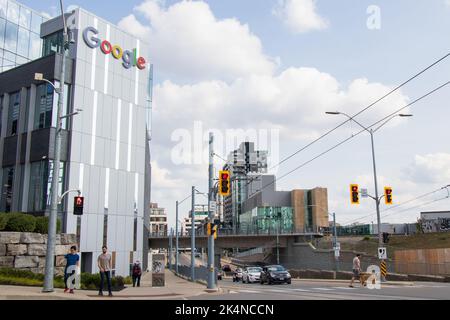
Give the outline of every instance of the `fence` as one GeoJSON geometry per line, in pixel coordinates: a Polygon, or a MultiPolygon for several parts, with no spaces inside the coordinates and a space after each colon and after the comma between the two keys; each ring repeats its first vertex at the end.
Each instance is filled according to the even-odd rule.
{"type": "MultiPolygon", "coordinates": [[[[195,281],[199,280],[207,282],[208,280],[208,270],[206,267],[202,266],[197,266],[199,267],[195,267],[195,281]]],[[[188,278],[188,279],[192,281],[191,276],[191,268],[190,266],[182,265],[178,265],[178,274],[188,278]]],[[[218,280],[217,274],[217,272],[216,271],[215,273],[216,285],[218,280]]],[[[173,266],[174,271],[175,270],[175,266],[173,266]]]]}

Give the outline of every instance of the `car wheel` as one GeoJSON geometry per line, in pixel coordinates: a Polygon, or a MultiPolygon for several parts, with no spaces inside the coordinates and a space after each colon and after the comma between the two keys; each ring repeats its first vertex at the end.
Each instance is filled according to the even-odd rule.
{"type": "Polygon", "coordinates": [[[273,284],[271,279],[269,279],[268,282],[269,285],[272,285],[273,284]]]}
{"type": "Polygon", "coordinates": [[[286,284],[290,285],[291,284],[291,280],[290,280],[286,282],[288,283],[286,284]]]}

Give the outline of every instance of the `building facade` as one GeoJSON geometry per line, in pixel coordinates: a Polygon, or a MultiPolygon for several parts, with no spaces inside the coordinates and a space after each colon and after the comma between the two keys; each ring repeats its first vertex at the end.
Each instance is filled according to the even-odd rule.
{"type": "MultiPolygon", "coordinates": [[[[194,209],[195,211],[195,215],[194,226],[195,230],[196,230],[200,229],[203,225],[206,219],[208,219],[209,215],[208,209],[208,205],[204,204],[206,205],[196,205],[194,209]]],[[[189,211],[189,216],[185,218],[184,218],[181,228],[182,226],[182,231],[181,231],[183,235],[188,235],[191,233],[192,227],[192,210],[189,211]]]]}
{"type": "Polygon", "coordinates": [[[268,152],[255,150],[255,146],[253,142],[243,142],[239,147],[239,148],[231,152],[223,169],[230,171],[232,184],[231,185],[231,196],[223,198],[223,219],[224,225],[229,227],[236,231],[240,223],[239,218],[242,213],[242,206],[244,202],[248,197],[247,192],[248,178],[249,174],[260,174],[267,173],[267,160],[268,152]]]}
{"type": "Polygon", "coordinates": [[[159,208],[157,203],[151,203],[150,206],[150,233],[153,235],[166,236],[168,231],[168,225],[166,209],[164,208],[159,208]]]}
{"type": "Polygon", "coordinates": [[[0,73],[38,58],[42,55],[42,41],[40,37],[40,25],[47,20],[43,15],[13,0],[0,0],[0,73]]]}
{"type": "Polygon", "coordinates": [[[146,269],[148,245],[150,201],[150,153],[151,71],[147,44],[110,23],[78,7],[74,12],[64,14],[70,31],[71,44],[66,54],[66,79],[59,78],[62,58],[62,25],[61,16],[45,22],[40,26],[40,35],[43,40],[42,57],[0,74],[1,137],[0,150],[2,191],[0,203],[0,211],[5,212],[21,211],[36,215],[49,214],[51,175],[55,152],[54,148],[57,102],[57,97],[51,85],[34,80],[34,73],[43,73],[44,77],[58,87],[63,80],[65,87],[65,102],[63,114],[69,114],[81,109],[78,115],[63,120],[60,180],[59,191],[80,190],[85,199],[84,215],[80,217],[73,216],[73,194],[65,198],[58,209],[64,232],[77,234],[79,238],[82,272],[97,272],[96,259],[103,245],[107,245],[113,257],[113,270],[116,275],[128,275],[130,262],[142,260],[146,269]]]}

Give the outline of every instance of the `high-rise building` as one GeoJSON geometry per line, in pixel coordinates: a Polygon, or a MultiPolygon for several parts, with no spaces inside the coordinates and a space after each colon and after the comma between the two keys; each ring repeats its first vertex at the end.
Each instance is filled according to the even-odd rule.
{"type": "MultiPolygon", "coordinates": [[[[207,218],[208,220],[209,214],[208,209],[208,205],[204,204],[206,205],[196,205],[194,211],[195,209],[195,215],[194,226],[195,230],[196,230],[201,227],[204,223],[207,218]]],[[[192,217],[191,219],[192,210],[189,211],[189,216],[185,218],[182,224],[182,234],[187,235],[191,233],[192,227],[192,217]]]]}
{"type": "Polygon", "coordinates": [[[223,217],[225,226],[231,227],[234,231],[238,228],[240,215],[242,214],[242,204],[247,198],[248,175],[254,173],[267,173],[267,161],[268,151],[255,151],[255,146],[253,142],[245,142],[241,143],[240,147],[229,154],[227,161],[223,169],[230,171],[232,184],[231,192],[231,196],[223,198],[223,217]]]}
{"type": "MultiPolygon", "coordinates": [[[[83,272],[97,272],[96,257],[100,254],[102,245],[107,245],[113,257],[113,270],[116,275],[128,275],[130,262],[141,259],[146,269],[150,220],[150,129],[152,68],[149,62],[149,45],[143,41],[89,12],[78,8],[64,15],[70,31],[71,43],[65,55],[66,67],[65,79],[59,79],[62,59],[62,17],[57,17],[45,22],[38,27],[31,11],[30,34],[39,30],[43,40],[42,57],[7,71],[0,73],[0,175],[1,187],[0,212],[24,212],[36,215],[48,215],[53,166],[57,102],[58,98],[50,84],[34,80],[35,73],[42,73],[45,78],[58,88],[64,80],[65,92],[64,115],[83,109],[78,115],[64,119],[62,126],[61,169],[59,175],[59,191],[80,190],[85,199],[84,215],[80,217],[73,216],[73,192],[65,198],[58,210],[64,232],[78,234],[81,254],[81,267],[83,272]]],[[[22,7],[13,1],[0,0],[1,10],[0,19],[18,21],[18,38],[8,37],[10,43],[4,49],[20,54],[22,7]]],[[[6,33],[13,27],[10,22],[6,22],[6,33]]]]}
{"type": "Polygon", "coordinates": [[[13,0],[0,0],[0,72],[6,71],[40,57],[42,53],[42,41],[40,37],[40,30],[41,24],[47,20],[43,15],[13,0]]]}
{"type": "Polygon", "coordinates": [[[151,203],[150,206],[150,233],[153,235],[166,236],[168,231],[168,225],[166,209],[164,208],[159,208],[157,203],[151,203]]]}

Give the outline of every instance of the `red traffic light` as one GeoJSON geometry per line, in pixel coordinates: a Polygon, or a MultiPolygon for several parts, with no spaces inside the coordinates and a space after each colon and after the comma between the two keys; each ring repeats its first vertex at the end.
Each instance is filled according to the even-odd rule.
{"type": "Polygon", "coordinates": [[[73,214],[76,215],[83,215],[84,199],[84,197],[82,197],[78,196],[74,198],[74,209],[73,214]]]}

